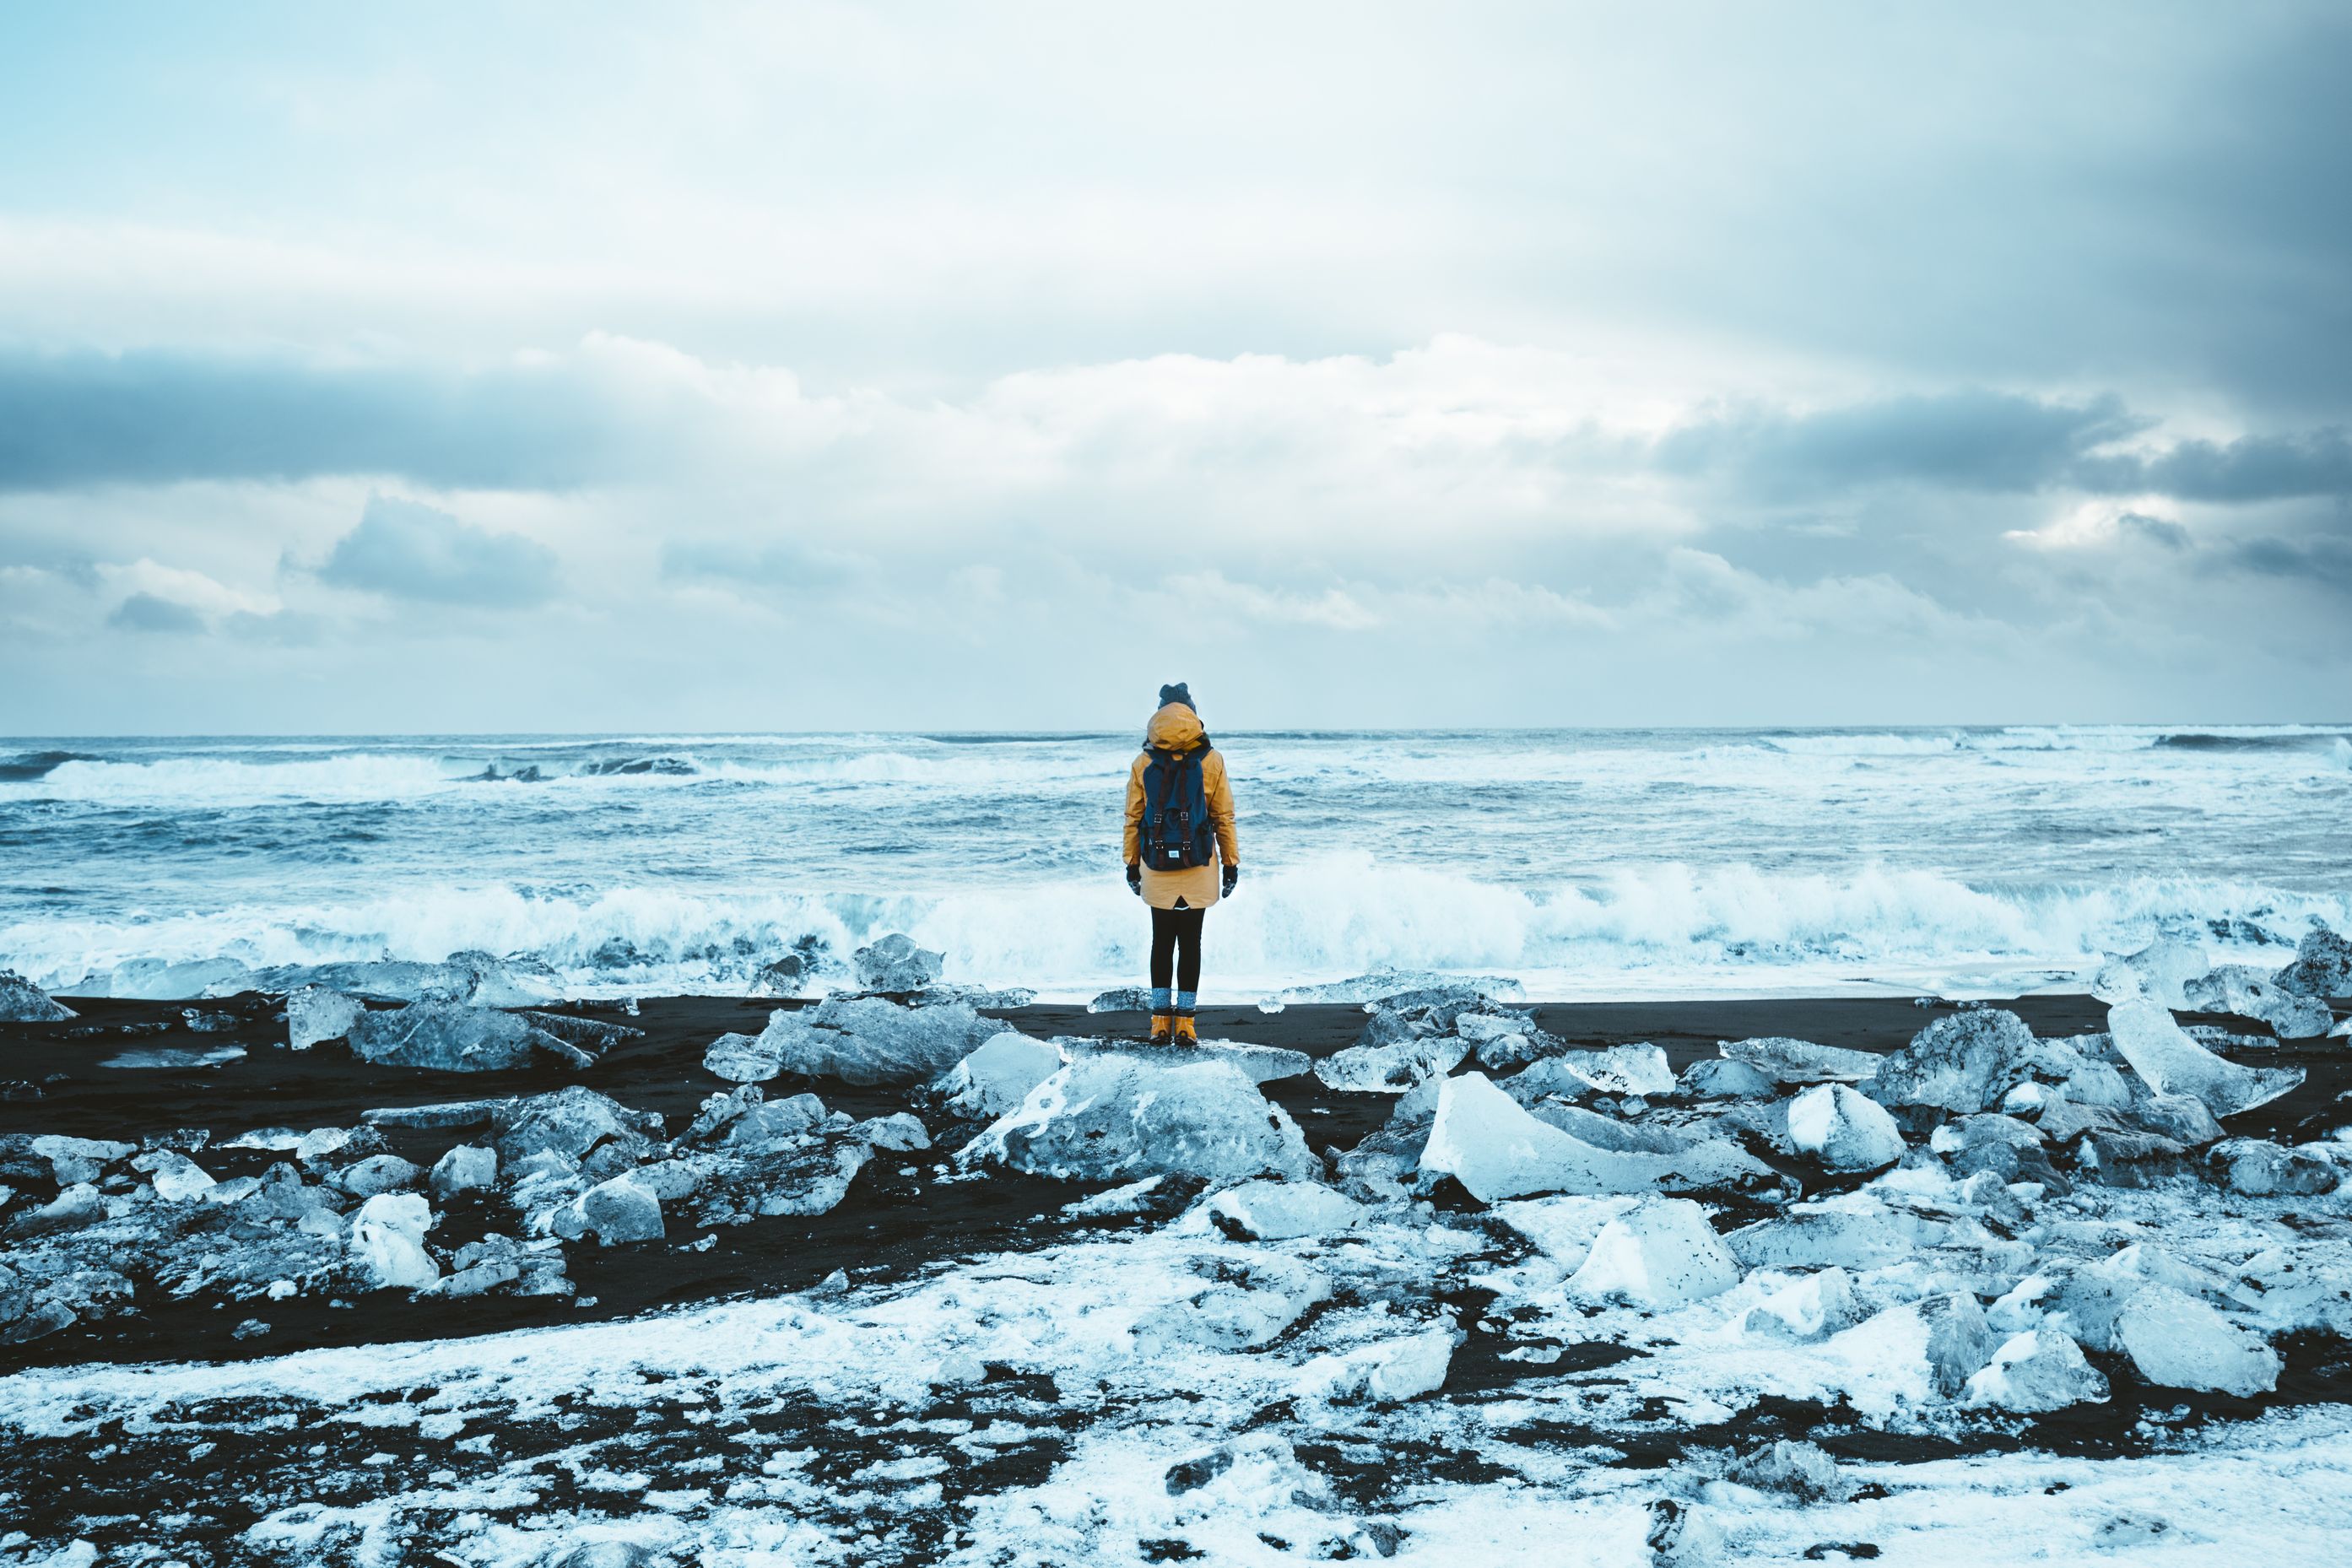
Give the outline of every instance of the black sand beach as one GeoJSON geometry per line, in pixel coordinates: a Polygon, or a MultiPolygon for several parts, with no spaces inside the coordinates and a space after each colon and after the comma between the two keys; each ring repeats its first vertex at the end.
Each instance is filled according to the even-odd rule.
{"type": "MultiPolygon", "coordinates": [[[[1192,1194],[1177,1183],[1155,1210],[1088,1221],[1060,1211],[1093,1188],[1001,1171],[956,1180],[948,1158],[978,1129],[919,1109],[934,1142],[931,1150],[876,1160],[860,1173],[846,1201],[828,1214],[718,1227],[703,1250],[671,1244],[572,1250],[573,1299],[499,1296],[409,1300],[392,1291],[331,1303],[304,1297],[235,1310],[151,1294],[133,1313],[0,1349],[0,1371],[89,1361],[240,1360],[316,1346],[462,1335],[634,1314],[667,1306],[808,1289],[839,1269],[859,1285],[907,1277],[943,1258],[1018,1248],[1093,1226],[1124,1226],[1163,1215],[1192,1194]],[[270,1324],[267,1336],[236,1337],[248,1316],[270,1324]]],[[[80,1016],[68,1025],[0,1025],[7,1082],[0,1085],[0,1133],[58,1134],[132,1142],[194,1128],[211,1135],[201,1160],[215,1177],[257,1174],[283,1154],[218,1147],[247,1131],[357,1126],[371,1110],[539,1092],[576,1081],[681,1128],[706,1097],[729,1086],[702,1068],[703,1050],[722,1032],[757,1030],[779,1003],[768,998],[676,997],[645,1000],[633,1018],[604,1004],[558,1009],[643,1029],[585,1070],[457,1074],[368,1065],[335,1043],[288,1051],[275,998],[252,994],[198,1005],[200,1013],[236,1015],[235,1027],[194,1032],[178,1003],[62,997],[80,1016]],[[244,1058],[209,1067],[106,1067],[127,1052],[199,1051],[241,1046],[244,1058]]],[[[1663,1047],[1675,1069],[1717,1054],[1718,1041],[1778,1035],[1878,1053],[1898,1048],[1950,1004],[1925,1008],[1902,996],[1545,1004],[1531,1008],[1541,1027],[1580,1048],[1643,1040],[1663,1047]]],[[[2291,1142],[2319,1138],[2347,1116],[2352,1059],[2335,1040],[2242,1053],[2310,1070],[2301,1089],[2232,1121],[2232,1133],[2291,1142]]],[[[1366,1023],[1360,1005],[1318,1003],[1268,1015],[1253,1005],[1203,1009],[1202,1036],[1329,1055],[1354,1042],[1366,1023]]],[[[1318,1150],[1349,1147],[1386,1121],[1394,1102],[1386,1095],[1335,1092],[1303,1074],[1265,1085],[1318,1150]]],[[[988,1010],[1034,1037],[1141,1037],[1146,1018],[1064,1005],[988,1010]]],[[[786,1076],[766,1086],[772,1099],[805,1091],[859,1119],[910,1108],[909,1091],[786,1076]]],[[[2086,995],[2042,995],[2001,1002],[2044,1037],[2104,1028],[2105,1005],[2086,995]]],[[[460,1194],[441,1210],[434,1240],[453,1247],[492,1225],[479,1194],[460,1194]]],[[[382,1127],[393,1152],[429,1166],[464,1131],[382,1127]]],[[[2182,1016],[2248,1036],[2265,1032],[2242,1017],[2182,1016]]]]}
{"type": "MultiPolygon", "coordinates": [[[[572,1297],[370,1293],[215,1304],[142,1286],[133,1309],[0,1351],[25,1397],[60,1388],[83,1416],[53,1411],[0,1458],[0,1492],[36,1537],[127,1550],[167,1539],[185,1561],[466,1561],[482,1530],[637,1531],[629,1541],[687,1542],[665,1510],[702,1506],[693,1479],[767,1465],[727,1494],[731,1506],[781,1474],[799,1476],[785,1518],[859,1562],[930,1563],[972,1544],[990,1508],[1055,1479],[1097,1435],[1130,1421],[1176,1434],[1148,1461],[1153,1495],[1191,1487],[1181,1424],[1198,1394],[1149,1383],[1140,1398],[994,1358],[919,1395],[843,1403],[698,1357],[746,1353],[696,1312],[732,1300],[755,1312],[842,1273],[862,1299],[882,1302],[942,1275],[1020,1281],[1026,1256],[1107,1232],[1163,1227],[1201,1192],[1198,1180],[1166,1179],[1142,1210],[1086,1218],[1065,1206],[1104,1185],[955,1169],[951,1153],[978,1130],[919,1106],[932,1148],[873,1159],[834,1210],[615,1247],[569,1247],[572,1297]],[[356,1396],[235,1390],[257,1358],[338,1346],[412,1357],[423,1341],[452,1354],[356,1396]],[[559,1334],[455,1346],[452,1338],[594,1322],[626,1320],[626,1347],[588,1371],[541,1367],[559,1334]],[[134,1419],[116,1382],[145,1373],[179,1383],[134,1419]],[[935,1478],[905,1507],[893,1500],[899,1472],[935,1478]]],[[[1460,1327],[1433,1414],[1493,1411],[1481,1450],[1404,1414],[1338,1430],[1272,1385],[1257,1408],[1227,1414],[1234,1443],[1279,1439],[1331,1517],[1424,1521],[1409,1504],[1465,1487],[1508,1493],[1523,1471],[1593,1465],[1643,1489],[1786,1438],[1882,1477],[1853,1495],[1856,1509],[1900,1491],[1921,1461],[2013,1456],[2025,1466],[2154,1457],[2200,1431],[2352,1403],[2352,1360],[2327,1332],[2279,1335],[2276,1388],[2252,1397],[2148,1385],[2117,1354],[2094,1354],[2113,1396],[2004,1424],[1895,1428],[1841,1400],[1763,1394],[1727,1417],[1694,1424],[1669,1402],[1610,1403],[1653,1352],[1524,1316],[1479,1279],[1527,1251],[1446,1178],[1430,1193],[1429,1230],[1475,1240],[1477,1253],[1413,1279],[1364,1279],[1299,1318],[1297,1334],[1350,1312],[1433,1314],[1460,1327]],[[1567,1385],[1597,1404],[1527,1400],[1567,1385]]],[[[680,1128],[720,1083],[701,1063],[716,1036],[760,1027],[772,1000],[683,997],[645,1001],[627,1023],[645,1031],[580,1072],[434,1073],[357,1062],[339,1042],[288,1051],[275,997],[247,995],[198,1005],[211,1028],[191,1028],[182,1004],[70,998],[72,1024],[1,1026],[0,1133],[166,1140],[221,1178],[257,1173],[284,1154],[220,1145],[255,1129],[352,1127],[374,1110],[545,1091],[576,1081],[680,1128]],[[218,1065],[108,1066],[128,1053],[220,1051],[246,1052],[218,1065]]],[[[1574,1047],[1651,1041],[1681,1070],[1734,1038],[1780,1035],[1877,1053],[1896,1049],[1951,1005],[1897,997],[1536,1005],[1537,1023],[1574,1047]]],[[[2233,1121],[2232,1132],[2293,1143],[2324,1137],[2344,1116],[2352,1058],[2334,1040],[2232,1048],[2240,1058],[2307,1068],[2302,1089],[2233,1121]]],[[[1359,1005],[1210,1008],[1202,1035],[1328,1056],[1356,1041],[1367,1020],[1359,1005]]],[[[1349,1147],[1389,1118],[1391,1096],[1336,1093],[1306,1073],[1265,1085],[1318,1149],[1349,1147]]],[[[1135,1037],[1141,1016],[1035,1005],[1002,1012],[1027,1035],[1135,1037]]],[[[773,1098],[807,1090],[859,1119],[918,1106],[915,1094],[786,1077],[765,1086],[773,1098]]],[[[2105,1005],[2066,994],[2006,1003],[2043,1037],[2097,1031],[2105,1005]]],[[[513,1225],[478,1194],[436,1204],[438,1247],[513,1225]]],[[[426,1164],[468,1132],[383,1123],[392,1151],[426,1164]]],[[[1801,1555],[1844,1561],[1880,1553],[1851,1512],[1801,1555]]],[[[1382,1522],[1318,1554],[1390,1555],[1409,1527],[1382,1522]]],[[[1139,1542],[1142,1561],[1198,1559],[1197,1523],[1139,1542]]],[[[1713,1213],[1718,1230],[1756,1216],[1732,1200],[1713,1213]]],[[[1816,1195],[1851,1184],[1814,1168],[1802,1182],[1816,1195]]],[[[2077,1481],[2021,1482],[2025,1496],[2057,1496],[2077,1481]]],[[[671,1562],[641,1552],[562,1562],[671,1562]]],[[[2213,1018],[2242,1037],[2261,1032],[2242,1018],[2213,1018]]],[[[573,1013],[617,1020],[610,1004],[573,1013]]]]}

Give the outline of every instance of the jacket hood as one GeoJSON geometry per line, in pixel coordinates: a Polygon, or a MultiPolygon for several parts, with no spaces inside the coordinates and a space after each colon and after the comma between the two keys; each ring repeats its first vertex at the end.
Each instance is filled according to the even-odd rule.
{"type": "Polygon", "coordinates": [[[1147,727],[1146,741],[1150,747],[1181,752],[1197,747],[1205,737],[1205,729],[1197,713],[1187,704],[1171,701],[1160,708],[1152,716],[1147,727]]]}

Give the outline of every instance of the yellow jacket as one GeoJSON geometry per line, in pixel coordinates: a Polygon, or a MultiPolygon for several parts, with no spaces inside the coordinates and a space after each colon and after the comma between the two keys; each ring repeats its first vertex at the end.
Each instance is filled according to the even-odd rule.
{"type": "MultiPolygon", "coordinates": [[[[1173,909],[1181,900],[1188,908],[1205,909],[1218,901],[1221,878],[1217,862],[1170,871],[1142,869],[1142,896],[1153,909],[1173,909]]],[[[1212,747],[1202,762],[1202,781],[1217,847],[1217,861],[1238,868],[1239,860],[1233,799],[1223,754],[1212,747]]],[[[1205,729],[1192,707],[1172,701],[1155,711],[1147,729],[1147,746],[1183,752],[1205,743],[1205,729]]],[[[1135,865],[1140,858],[1140,826],[1145,805],[1144,774],[1150,760],[1148,752],[1139,753],[1132,765],[1126,797],[1123,858],[1127,865],[1135,865]]]]}

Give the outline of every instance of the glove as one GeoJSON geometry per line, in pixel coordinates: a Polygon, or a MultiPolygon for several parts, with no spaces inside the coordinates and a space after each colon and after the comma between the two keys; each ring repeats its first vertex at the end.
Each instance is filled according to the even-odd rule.
{"type": "Polygon", "coordinates": [[[1234,891],[1240,873],[1239,866],[1227,862],[1223,868],[1221,897],[1231,897],[1234,891]]]}
{"type": "Polygon", "coordinates": [[[1126,868],[1126,880],[1131,891],[1138,897],[1142,896],[1141,869],[1139,863],[1129,863],[1126,868]]]}

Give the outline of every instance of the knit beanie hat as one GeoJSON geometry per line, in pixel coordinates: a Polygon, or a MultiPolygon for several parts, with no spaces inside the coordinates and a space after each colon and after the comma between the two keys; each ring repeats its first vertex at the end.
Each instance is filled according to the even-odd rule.
{"type": "Polygon", "coordinates": [[[1165,706],[1171,703],[1181,703],[1197,713],[1197,708],[1188,689],[1188,683],[1181,681],[1161,686],[1159,695],[1160,705],[1165,706]]]}

